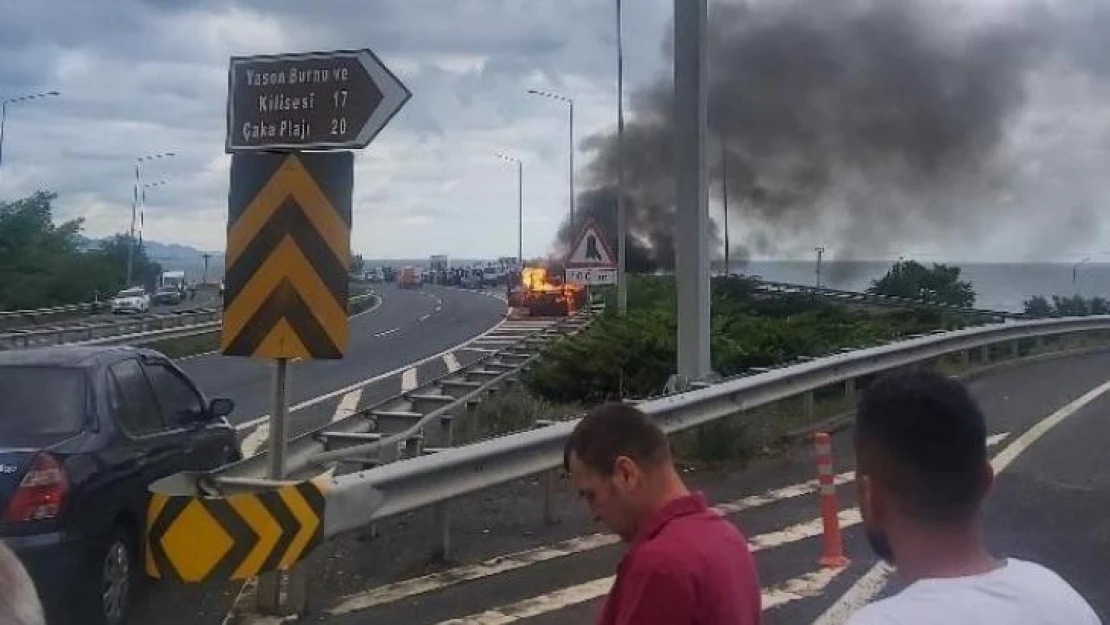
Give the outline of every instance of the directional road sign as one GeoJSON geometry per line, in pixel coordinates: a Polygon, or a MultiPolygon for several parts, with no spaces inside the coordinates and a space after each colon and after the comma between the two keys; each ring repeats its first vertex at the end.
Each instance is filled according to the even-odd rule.
{"type": "Polygon", "coordinates": [[[349,152],[330,153],[295,153],[235,154],[232,159],[225,280],[226,288],[222,321],[222,354],[261,358],[341,359],[348,339],[348,276],[353,175],[353,154],[349,152]]]}
{"type": "Polygon", "coordinates": [[[209,580],[243,580],[273,570],[287,570],[313,550],[323,537],[326,482],[320,478],[264,491],[232,495],[227,497],[199,497],[153,493],[147,513],[146,572],[151,577],[191,583],[209,580]]]}
{"type": "Polygon", "coordinates": [[[229,72],[226,151],[360,149],[366,147],[412,95],[369,49],[267,56],[231,57],[229,72]]]}
{"type": "Polygon", "coordinates": [[[602,286],[615,285],[617,282],[617,268],[568,268],[565,270],[566,282],[571,283],[584,284],[592,286],[602,286]]]}

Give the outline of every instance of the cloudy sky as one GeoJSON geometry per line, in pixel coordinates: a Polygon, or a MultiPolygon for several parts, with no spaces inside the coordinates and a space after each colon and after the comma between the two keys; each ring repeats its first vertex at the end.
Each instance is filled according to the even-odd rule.
{"type": "MultiPolygon", "coordinates": [[[[179,156],[146,165],[144,179],[168,183],[148,191],[144,238],[214,250],[223,249],[229,158],[223,151],[228,56],[369,47],[407,84],[414,97],[369,147],[356,155],[353,249],[371,257],[420,257],[440,252],[463,258],[513,255],[516,248],[515,169],[493,155],[500,150],[525,160],[525,254],[547,254],[567,207],[567,130],[565,105],[526,94],[531,87],[575,97],[578,138],[612,130],[615,120],[614,2],[605,0],[0,0],[0,99],[56,89],[61,96],[9,106],[0,171],[0,198],[11,199],[44,187],[59,192],[58,218],[84,217],[87,235],[100,236],[126,230],[129,218],[135,157],[172,150],[179,156]]],[[[1107,46],[1088,36],[1064,57],[1050,52],[1021,72],[1021,102],[1007,118],[997,147],[1008,167],[990,197],[976,197],[957,221],[931,222],[927,211],[888,231],[884,240],[855,240],[842,232],[847,201],[822,198],[812,221],[773,227],[740,213],[730,220],[733,241],[752,237],[757,255],[809,257],[815,244],[856,247],[853,256],[889,255],[907,251],[959,259],[1066,258],[1091,251],[1110,251],[1110,232],[1101,217],[1109,186],[1110,90],[1099,67],[1107,46]]],[[[625,0],[626,78],[630,94],[670,72],[665,44],[673,0],[625,0]]],[[[967,11],[952,16],[962,24],[1037,19],[1016,16],[1016,0],[965,0],[967,11]]],[[[590,184],[589,150],[578,150],[580,191],[590,184]]],[[[1096,11],[1073,23],[1097,24],[1106,11],[1096,11]]]]}

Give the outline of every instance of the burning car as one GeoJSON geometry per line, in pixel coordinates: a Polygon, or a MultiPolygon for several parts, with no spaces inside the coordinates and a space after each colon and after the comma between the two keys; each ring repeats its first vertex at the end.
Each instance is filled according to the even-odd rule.
{"type": "Polygon", "coordinates": [[[581,285],[564,283],[561,277],[548,271],[546,267],[524,267],[519,274],[520,281],[509,291],[509,306],[527,310],[529,315],[535,317],[555,317],[568,316],[580,308],[585,302],[585,290],[581,285]]]}

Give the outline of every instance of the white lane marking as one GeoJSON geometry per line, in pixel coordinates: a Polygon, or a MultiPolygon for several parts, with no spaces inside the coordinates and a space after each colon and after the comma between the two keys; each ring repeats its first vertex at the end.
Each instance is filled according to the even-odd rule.
{"type": "Polygon", "coordinates": [[[449,372],[453,372],[457,371],[461,368],[461,364],[453,351],[452,353],[444,354],[443,360],[449,372]]]}
{"type": "MultiPolygon", "coordinates": [[[[334,607],[328,610],[328,614],[339,615],[359,611],[452,586],[461,583],[490,577],[570,555],[596,550],[619,543],[619,538],[612,534],[596,533],[562,541],[549,545],[496,557],[476,563],[457,567],[448,570],[377,587],[345,597],[334,607]]],[[[723,515],[729,516],[782,501],[814,494],[818,485],[816,478],[804,482],[790,485],[716,505],[713,509],[723,515]]],[[[771,548],[821,534],[821,519],[814,519],[773,532],[752,537],[749,542],[753,552],[771,548]]],[[[858,508],[850,508],[839,513],[843,528],[860,523],[858,508]]],[[[835,483],[842,486],[855,480],[854,470],[835,475],[835,483]]],[[[988,446],[992,446],[1007,436],[1008,432],[988,437],[988,446]]]]}
{"type": "Polygon", "coordinates": [[[269,439],[270,425],[268,422],[268,417],[266,417],[267,421],[262,423],[252,432],[244,438],[241,444],[241,449],[243,457],[249,457],[255,455],[258,451],[269,439]]]}
{"type": "MultiPolygon", "coordinates": [[[[539,563],[618,544],[620,540],[617,535],[605,533],[595,533],[524,551],[497,557],[473,564],[377,587],[345,598],[327,612],[333,616],[354,612],[469,581],[490,577],[539,563]]],[[[817,487],[816,479],[746,497],[713,507],[721,514],[730,515],[769,504],[814,493],[817,487]]],[[[750,541],[754,550],[759,550],[788,541],[788,536],[779,531],[771,534],[753,537],[750,541]]],[[[853,474],[845,473],[837,476],[837,483],[847,483],[853,474]]],[[[789,529],[791,535],[801,535],[807,530],[796,527],[789,529]]],[[[820,518],[810,522],[820,527],[820,518]]],[[[842,515],[845,520],[852,520],[851,515],[842,515]]]]}
{"type": "Polygon", "coordinates": [[[404,371],[401,382],[401,388],[402,392],[409,392],[419,386],[418,382],[417,369],[415,366],[404,371]]]}
{"type": "MultiPolygon", "coordinates": [[[[1055,426],[1110,390],[1110,380],[1100,385],[1046,417],[1027,430],[992,458],[991,464],[996,474],[1003,472],[1016,458],[1055,426]]],[[[823,613],[814,621],[812,625],[842,625],[854,611],[866,604],[883,589],[893,569],[880,562],[870,569],[823,613]]]]}
{"type": "Polygon", "coordinates": [[[440,306],[436,306],[434,309],[435,312],[440,312],[442,309],[442,307],[440,306]]]}
{"type": "MultiPolygon", "coordinates": [[[[568,607],[600,598],[609,593],[615,577],[607,577],[569,587],[461,618],[443,621],[435,625],[503,625],[546,614],[568,607]]],[[[764,611],[794,601],[819,594],[838,575],[847,568],[843,567],[816,571],[787,581],[778,586],[763,588],[761,601],[764,611]]]]}
{"type": "Polygon", "coordinates": [[[430,316],[430,314],[424,314],[419,317],[418,320],[420,322],[426,321],[430,316]]]}
{"type": "Polygon", "coordinates": [[[1007,431],[992,435],[987,437],[986,442],[988,448],[994,447],[996,445],[1000,443],[1010,436],[1010,432],[1007,431]]]}
{"type": "Polygon", "coordinates": [[[337,407],[335,412],[332,418],[332,422],[348,417],[356,412],[365,387],[353,390],[344,396],[337,407]]]}
{"type": "Polygon", "coordinates": [[[399,331],[401,328],[394,328],[389,330],[380,332],[373,335],[375,337],[381,337],[386,336],[399,331]]]}
{"type": "Polygon", "coordinates": [[[354,319],[370,313],[374,311],[381,306],[383,300],[380,295],[375,294],[375,304],[368,309],[351,316],[350,319],[354,319]]]}
{"type": "Polygon", "coordinates": [[[831,567],[821,569],[796,578],[791,579],[776,587],[764,588],[762,592],[762,609],[765,611],[793,601],[820,595],[828,585],[840,574],[849,567],[831,567]]]}

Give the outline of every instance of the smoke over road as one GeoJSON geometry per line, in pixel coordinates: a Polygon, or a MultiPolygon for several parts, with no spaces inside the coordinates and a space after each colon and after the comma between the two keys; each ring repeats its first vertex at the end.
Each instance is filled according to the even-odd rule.
{"type": "MultiPolygon", "coordinates": [[[[756,2],[714,2],[709,21],[709,151],[713,197],[720,199],[721,139],[727,150],[730,223],[744,222],[745,232],[732,231],[732,237],[763,253],[781,251],[777,240],[811,233],[815,238],[804,245],[827,244],[844,253],[864,246],[874,252],[876,240],[890,246],[973,232],[988,214],[1006,209],[997,199],[1010,187],[1017,168],[1006,148],[1006,131],[1025,102],[1028,75],[1057,48],[1061,27],[1033,4],[1022,4],[993,19],[975,19],[936,0],[779,0],[756,2]]],[[[632,96],[625,136],[627,202],[630,228],[629,269],[674,268],[671,79],[669,75],[632,96]]],[[[615,132],[590,137],[583,145],[594,153],[587,172],[591,188],[580,195],[578,222],[591,217],[615,234],[617,159],[615,132]]],[[[563,224],[558,246],[568,247],[580,224],[563,224]]],[[[719,227],[711,233],[719,247],[719,227]]],[[[740,246],[734,256],[748,253],[740,246]]]]}

